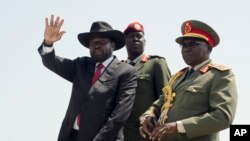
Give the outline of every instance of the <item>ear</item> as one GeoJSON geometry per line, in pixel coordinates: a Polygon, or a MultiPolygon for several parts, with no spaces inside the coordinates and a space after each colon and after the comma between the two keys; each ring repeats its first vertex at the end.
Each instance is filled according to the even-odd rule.
{"type": "Polygon", "coordinates": [[[208,50],[211,54],[212,50],[212,47],[208,45],[208,50]]]}
{"type": "Polygon", "coordinates": [[[111,42],[113,43],[111,44],[112,50],[115,50],[116,45],[115,42],[111,42]]]}

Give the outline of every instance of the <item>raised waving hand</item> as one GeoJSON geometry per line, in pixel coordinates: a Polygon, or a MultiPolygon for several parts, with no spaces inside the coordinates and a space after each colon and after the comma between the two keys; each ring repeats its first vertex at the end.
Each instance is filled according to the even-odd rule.
{"type": "Polygon", "coordinates": [[[49,45],[53,45],[53,43],[61,39],[62,35],[66,32],[64,31],[60,31],[61,29],[62,24],[63,26],[64,20],[59,17],[56,17],[55,21],[54,19],[54,15],[51,15],[50,21],[47,17],[45,20],[45,25],[44,38],[45,43],[49,45]]]}

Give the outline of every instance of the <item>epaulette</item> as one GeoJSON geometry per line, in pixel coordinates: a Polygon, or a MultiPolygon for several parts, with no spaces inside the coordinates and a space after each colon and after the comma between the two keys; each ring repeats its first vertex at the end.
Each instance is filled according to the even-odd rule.
{"type": "Polygon", "coordinates": [[[154,55],[143,55],[140,57],[140,61],[145,63],[146,62],[150,59],[157,58],[161,58],[165,59],[165,58],[160,56],[154,55]]]}
{"type": "Polygon", "coordinates": [[[221,71],[225,71],[231,69],[228,67],[220,64],[216,64],[212,63],[210,64],[208,64],[204,66],[199,69],[200,73],[203,74],[207,72],[210,68],[214,68],[221,71]]]}
{"type": "Polygon", "coordinates": [[[201,74],[202,74],[206,73],[209,69],[214,68],[220,71],[225,71],[231,69],[228,67],[223,65],[217,64],[208,64],[204,66],[199,69],[200,73],[201,74]]]}
{"type": "Polygon", "coordinates": [[[159,58],[162,59],[160,58],[165,59],[164,57],[156,55],[151,55],[150,54],[149,59],[154,58],[159,58]]]}
{"type": "Polygon", "coordinates": [[[212,68],[214,68],[218,70],[223,71],[230,70],[230,68],[226,66],[219,64],[215,64],[213,63],[208,65],[212,68]]]}

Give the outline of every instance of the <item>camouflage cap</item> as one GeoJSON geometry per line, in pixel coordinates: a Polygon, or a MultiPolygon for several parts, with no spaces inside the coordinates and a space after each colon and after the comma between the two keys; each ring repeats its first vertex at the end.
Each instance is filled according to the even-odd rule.
{"type": "Polygon", "coordinates": [[[183,43],[183,39],[188,38],[197,38],[205,40],[212,48],[219,44],[220,40],[219,36],[215,31],[214,29],[213,29],[208,25],[207,24],[197,20],[188,20],[183,23],[181,27],[182,34],[183,36],[177,38],[176,41],[177,43],[181,44],[183,43]]]}

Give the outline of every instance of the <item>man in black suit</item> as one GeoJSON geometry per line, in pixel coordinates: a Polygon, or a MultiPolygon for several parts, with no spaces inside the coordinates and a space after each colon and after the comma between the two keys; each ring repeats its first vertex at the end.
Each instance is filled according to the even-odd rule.
{"type": "Polygon", "coordinates": [[[119,61],[116,57],[112,55],[112,52],[123,47],[125,43],[125,39],[123,33],[117,30],[113,30],[111,26],[108,23],[100,21],[93,23],[89,32],[82,33],[77,36],[82,45],[90,49],[90,53],[91,57],[80,57],[73,60],[57,57],[53,48],[53,43],[61,39],[62,35],[66,32],[60,30],[64,20],[58,17],[54,20],[53,14],[50,19],[50,21],[47,17],[45,21],[46,25],[44,36],[44,41],[38,50],[42,58],[43,63],[46,67],[67,80],[72,82],[73,86],[69,105],[59,133],[58,141],[111,141],[122,140],[123,136],[122,131],[122,127],[125,123],[131,111],[133,104],[135,93],[135,89],[137,85],[136,78],[136,70],[128,64],[119,61]]]}

